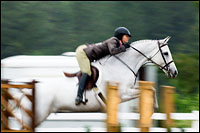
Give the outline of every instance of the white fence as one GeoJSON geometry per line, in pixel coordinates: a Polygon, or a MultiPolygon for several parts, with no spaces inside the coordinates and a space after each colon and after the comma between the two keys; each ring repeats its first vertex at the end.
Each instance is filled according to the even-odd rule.
{"type": "MultiPolygon", "coordinates": [[[[73,121],[98,121],[105,121],[106,119],[106,113],[56,113],[52,113],[47,119],[46,121],[56,122],[73,121]]],[[[171,128],[171,131],[174,132],[182,132],[180,131],[189,132],[199,132],[199,111],[192,111],[192,113],[171,113],[171,119],[178,120],[192,120],[192,123],[191,128],[181,128],[183,129],[177,128],[171,128]]],[[[53,132],[57,131],[62,132],[74,132],[72,131],[79,132],[84,132],[89,131],[93,132],[100,131],[105,132],[107,131],[106,128],[98,127],[80,127],[76,126],[76,128],[68,127],[68,125],[64,126],[66,127],[60,128],[43,128],[39,127],[34,131],[39,132],[47,131],[49,132],[53,132]]],[[[139,120],[139,114],[137,113],[118,113],[118,119],[131,120],[139,120]]],[[[166,114],[162,113],[155,113],[152,115],[152,119],[155,120],[166,120],[166,114]]],[[[123,127],[121,128],[122,132],[139,132],[140,130],[139,128],[131,127],[123,127]]],[[[150,132],[167,132],[167,128],[151,127],[150,130],[150,132]]]]}

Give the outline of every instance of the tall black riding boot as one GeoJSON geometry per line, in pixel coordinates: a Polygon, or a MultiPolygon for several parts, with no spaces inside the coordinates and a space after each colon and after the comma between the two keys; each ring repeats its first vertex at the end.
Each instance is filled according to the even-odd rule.
{"type": "Polygon", "coordinates": [[[89,75],[85,73],[83,73],[81,77],[79,82],[79,86],[77,96],[75,100],[75,104],[78,105],[82,102],[83,102],[83,95],[84,89],[87,83],[88,78],[89,80],[89,75]]]}

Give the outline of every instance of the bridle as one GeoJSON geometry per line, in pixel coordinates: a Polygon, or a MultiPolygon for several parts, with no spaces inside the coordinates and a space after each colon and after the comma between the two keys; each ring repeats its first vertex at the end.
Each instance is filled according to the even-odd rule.
{"type": "MultiPolygon", "coordinates": [[[[167,63],[166,58],[165,60],[164,54],[162,50],[162,46],[163,47],[169,44],[166,43],[161,46],[162,42],[161,44],[158,40],[158,49],[159,47],[158,51],[153,55],[154,56],[148,57],[143,53],[134,47],[132,46],[129,47],[131,48],[138,52],[146,58],[147,58],[147,61],[150,61],[146,63],[141,66],[147,65],[146,64],[151,62],[152,63],[156,65],[162,70],[165,70],[169,75],[169,65],[175,61],[172,60],[167,63]],[[159,52],[160,52],[162,57],[165,64],[164,66],[159,65],[159,64],[152,60],[152,58],[159,52]]],[[[126,63],[117,56],[114,55],[115,59],[116,58],[126,66],[135,76],[136,77],[137,77],[137,73],[139,72],[134,72],[126,63]]],[[[136,78],[135,79],[136,81],[136,78]]]]}
{"type": "MultiPolygon", "coordinates": [[[[163,53],[162,48],[163,47],[169,44],[167,44],[167,43],[162,45],[161,47],[161,44],[158,40],[158,44],[157,42],[159,50],[151,57],[148,57],[140,51],[132,46],[130,46],[131,48],[135,50],[141,54],[146,58],[147,58],[147,60],[158,66],[162,71],[163,69],[168,72],[169,70],[169,65],[174,62],[173,60],[167,63],[166,59],[165,58],[163,53]],[[159,52],[160,52],[162,57],[165,64],[164,66],[159,65],[159,64],[152,60],[152,58],[159,52]]],[[[149,63],[148,61],[147,63],[149,63]]]]}

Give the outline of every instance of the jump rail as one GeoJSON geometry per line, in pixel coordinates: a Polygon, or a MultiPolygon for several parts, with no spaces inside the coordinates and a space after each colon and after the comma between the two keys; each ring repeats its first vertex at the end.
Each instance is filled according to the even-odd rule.
{"type": "MultiPolygon", "coordinates": [[[[107,114],[105,113],[97,113],[92,112],[88,113],[51,113],[49,117],[46,119],[46,123],[48,121],[52,123],[53,122],[58,123],[59,121],[61,125],[63,123],[61,122],[70,121],[99,121],[103,122],[107,120],[107,114]]],[[[187,131],[193,131],[198,132],[199,130],[199,111],[192,111],[192,113],[170,113],[170,118],[174,120],[190,120],[192,121],[191,126],[191,128],[185,128],[186,133],[187,131]]],[[[117,115],[118,120],[122,119],[123,120],[140,120],[140,114],[138,113],[120,113],[120,111],[117,115]]],[[[153,115],[151,117],[152,120],[167,120],[167,115],[164,113],[153,113],[153,115]]],[[[149,129],[149,131],[163,131],[167,132],[167,129],[165,128],[155,127],[151,126],[149,129]]],[[[132,127],[130,128],[128,127],[122,127],[122,131],[140,131],[140,129],[135,127],[136,128],[132,127]]],[[[94,129],[94,131],[102,131],[100,130],[108,131],[103,129],[97,128],[95,129],[91,127],[91,130],[94,129]]],[[[171,131],[182,131],[180,130],[182,129],[173,127],[171,131]]],[[[38,128],[36,128],[36,131],[45,131],[45,129],[42,129],[42,127],[38,128]]],[[[51,131],[49,127],[49,130],[47,128],[46,131],[50,131],[51,131]]],[[[56,130],[52,128],[52,132],[56,130]]],[[[57,129],[60,130],[62,129],[57,129]]],[[[69,130],[64,130],[67,131],[69,130]]],[[[66,127],[65,129],[67,129],[66,127]]]]}

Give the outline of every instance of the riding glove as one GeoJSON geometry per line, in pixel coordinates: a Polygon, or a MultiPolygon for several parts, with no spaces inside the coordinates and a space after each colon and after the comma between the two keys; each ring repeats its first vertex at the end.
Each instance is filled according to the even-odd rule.
{"type": "Polygon", "coordinates": [[[128,43],[126,43],[124,44],[125,48],[129,48],[130,46],[130,44],[128,43]]]}

